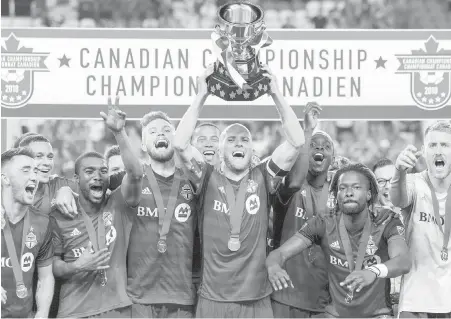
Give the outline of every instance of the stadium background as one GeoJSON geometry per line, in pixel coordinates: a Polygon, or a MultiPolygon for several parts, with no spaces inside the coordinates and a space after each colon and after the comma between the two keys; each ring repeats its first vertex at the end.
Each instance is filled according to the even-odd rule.
{"type": "MultiPolygon", "coordinates": [[[[81,27],[154,28],[193,28],[212,29],[216,23],[216,12],[218,7],[228,1],[224,0],[25,0],[1,0],[2,27],[63,27],[74,28],[81,27]]],[[[343,1],[269,0],[251,0],[265,9],[265,21],[269,29],[274,28],[309,29],[315,28],[408,29],[451,29],[451,0],[347,0],[343,1]]],[[[320,123],[320,128],[331,134],[336,142],[336,153],[371,166],[380,158],[387,157],[393,160],[408,143],[420,147],[422,143],[422,135],[427,122],[417,121],[328,121],[320,123]]],[[[11,146],[15,139],[21,134],[31,131],[43,134],[51,140],[56,154],[54,173],[69,176],[73,174],[74,159],[85,150],[96,150],[103,153],[106,147],[115,143],[114,138],[101,121],[67,120],[8,120],[7,148],[11,146]]],[[[254,137],[256,154],[262,158],[270,154],[282,140],[278,122],[243,122],[251,131],[254,137]]],[[[137,148],[140,147],[141,128],[138,121],[130,121],[127,125],[128,132],[137,148]]],[[[420,161],[415,170],[424,170],[424,161],[420,161]]],[[[229,123],[219,122],[217,124],[222,128],[229,123]]]]}

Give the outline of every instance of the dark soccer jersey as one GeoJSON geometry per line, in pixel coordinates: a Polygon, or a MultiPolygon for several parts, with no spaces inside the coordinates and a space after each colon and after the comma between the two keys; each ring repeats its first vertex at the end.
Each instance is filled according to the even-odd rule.
{"type": "MultiPolygon", "coordinates": [[[[326,311],[336,317],[372,317],[390,314],[385,301],[385,284],[387,282],[383,279],[378,279],[371,285],[362,289],[360,292],[354,292],[354,297],[350,304],[345,303],[347,288],[339,285],[350,274],[343,244],[339,235],[339,222],[341,214],[333,216],[326,216],[322,218],[314,217],[306,223],[299,233],[310,239],[315,244],[320,245],[328,261],[327,267],[328,267],[330,290],[332,300],[332,304],[326,307],[326,311]]],[[[368,242],[362,267],[367,268],[372,265],[385,262],[389,260],[388,249],[388,242],[396,238],[404,238],[404,227],[399,219],[394,219],[386,225],[376,226],[372,223],[372,230],[368,242]]],[[[354,255],[354,261],[357,257],[358,247],[362,231],[353,236],[349,235],[354,255]]]]}
{"type": "MultiPolygon", "coordinates": [[[[320,246],[313,244],[310,248],[288,260],[284,266],[293,283],[294,287],[273,292],[272,299],[281,303],[301,309],[313,311],[324,311],[325,306],[330,303],[330,296],[328,286],[327,263],[323,252],[320,246]]],[[[295,234],[308,220],[317,215],[323,216],[326,214],[331,214],[332,207],[328,207],[328,201],[327,192],[325,195],[322,188],[317,189],[305,182],[301,189],[292,196],[288,204],[281,232],[281,245],[295,234]]],[[[328,183],[324,187],[328,188],[328,183]]]]}
{"type": "MultiPolygon", "coordinates": [[[[195,200],[193,191],[190,184],[181,170],[177,169],[181,176],[181,182],[177,191],[177,197],[166,241],[168,250],[162,254],[156,249],[159,238],[159,223],[160,213],[157,208],[152,190],[147,177],[143,181],[143,188],[139,206],[134,212],[133,226],[128,253],[128,285],[127,290],[130,297],[134,303],[145,304],[168,303],[187,305],[194,305],[194,291],[192,283],[192,270],[194,227],[197,220],[195,209],[195,200]]],[[[155,174],[166,209],[174,178],[174,176],[166,178],[155,174]]]]}
{"type": "MultiPolygon", "coordinates": [[[[264,163],[252,169],[248,183],[240,231],[241,248],[235,252],[229,250],[228,245],[230,230],[230,213],[225,192],[224,176],[207,163],[203,168],[203,176],[198,188],[202,212],[201,233],[203,255],[202,278],[200,292],[201,296],[209,300],[232,302],[257,300],[268,296],[272,291],[265,266],[266,254],[266,239],[268,227],[269,202],[269,186],[271,177],[264,163]]],[[[239,185],[232,183],[236,191],[239,185]]],[[[194,178],[192,182],[200,182],[194,178]]]]}
{"type": "Polygon", "coordinates": [[[78,192],[78,185],[74,181],[64,178],[56,176],[52,176],[49,181],[49,182],[44,184],[40,182],[38,190],[35,196],[33,206],[38,209],[45,214],[49,214],[51,210],[52,202],[55,198],[57,192],[60,188],[65,186],[69,186],[73,191],[78,192]]]}
{"type": "MultiPolygon", "coordinates": [[[[100,277],[94,272],[80,272],[65,280],[61,289],[58,317],[86,317],[130,305],[131,302],[126,293],[126,255],[132,223],[133,209],[127,205],[122,195],[120,187],[111,193],[102,212],[91,219],[95,230],[97,231],[99,219],[105,224],[105,236],[106,246],[111,253],[109,266],[106,272],[108,280],[106,285],[102,287],[100,283],[100,277]]],[[[66,217],[54,208],[51,214],[51,224],[55,249],[55,255],[63,255],[64,262],[74,262],[90,244],[89,236],[81,214],[72,219],[66,217]]]]}
{"type": "MultiPolygon", "coordinates": [[[[30,217],[30,226],[27,232],[25,245],[23,253],[19,261],[23,275],[24,283],[28,290],[28,296],[23,299],[18,298],[16,294],[16,285],[11,260],[9,256],[3,230],[1,241],[1,287],[6,290],[7,298],[6,304],[1,304],[1,312],[2,318],[9,317],[20,317],[24,318],[29,316],[32,310],[33,298],[32,286],[34,271],[36,266],[43,267],[51,265],[53,260],[53,247],[51,239],[51,232],[49,228],[49,218],[47,214],[44,214],[34,208],[30,207],[29,215],[30,217]]],[[[17,254],[20,254],[22,246],[23,234],[24,218],[15,225],[10,224],[13,239],[17,254]]]]}

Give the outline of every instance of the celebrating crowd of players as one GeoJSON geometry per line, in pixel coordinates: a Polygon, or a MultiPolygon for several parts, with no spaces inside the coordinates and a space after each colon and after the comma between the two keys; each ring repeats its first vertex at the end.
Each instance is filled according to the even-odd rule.
{"type": "Polygon", "coordinates": [[[108,102],[108,112],[100,114],[118,142],[103,154],[87,151],[76,160],[73,181],[51,175],[54,157],[50,140],[38,134],[26,134],[1,156],[2,209],[1,214],[2,243],[1,278],[2,317],[90,317],[117,318],[193,317],[236,318],[387,317],[397,315],[407,318],[451,318],[451,262],[449,257],[451,220],[451,122],[438,121],[426,129],[422,151],[408,145],[395,162],[380,160],[372,170],[363,165],[334,155],[334,142],[327,133],[315,129],[321,109],[315,102],[306,104],[303,129],[294,112],[285,101],[271,72],[265,69],[271,81],[270,93],[281,119],[285,140],[267,160],[259,161],[253,154],[252,136],[245,126],[233,123],[222,132],[209,122],[196,126],[208,93],[206,80],[210,69],[198,80],[198,94],[176,129],[166,115],[159,111],[146,114],[142,120],[142,150],[148,153],[148,163],[140,161],[125,132],[126,115],[119,108],[119,100],[108,102]],[[421,155],[426,158],[427,170],[416,174],[407,174],[421,155]]]}

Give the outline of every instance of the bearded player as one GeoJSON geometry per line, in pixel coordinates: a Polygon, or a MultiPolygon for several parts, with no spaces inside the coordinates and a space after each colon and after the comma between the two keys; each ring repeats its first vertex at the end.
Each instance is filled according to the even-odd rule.
{"type": "Polygon", "coordinates": [[[32,206],[35,190],[37,186],[37,168],[34,161],[34,155],[30,150],[22,148],[13,148],[1,154],[1,197],[2,201],[1,214],[1,227],[2,231],[1,250],[1,296],[2,300],[1,313],[3,318],[26,318],[32,316],[33,296],[35,296],[37,305],[36,317],[47,318],[52,299],[54,282],[52,271],[53,249],[49,227],[49,217],[32,206]],[[37,276],[37,291],[33,286],[34,276],[37,276]],[[34,268],[38,269],[35,275],[34,268]]]}
{"type": "Polygon", "coordinates": [[[69,219],[56,208],[52,212],[51,219],[55,249],[54,276],[65,279],[61,291],[58,317],[131,317],[130,301],[126,289],[127,284],[126,257],[133,215],[138,204],[141,196],[143,169],[138,157],[133,151],[125,131],[125,114],[118,109],[118,98],[113,106],[110,99],[108,114],[100,113],[107,126],[113,133],[120,148],[126,173],[121,186],[106,197],[109,182],[108,169],[104,157],[97,152],[88,152],[81,155],[75,162],[75,178],[79,185],[80,193],[77,203],[78,215],[73,219],[69,219]]]}
{"type": "Polygon", "coordinates": [[[424,144],[421,152],[412,145],[407,146],[398,157],[395,163],[396,168],[390,193],[394,205],[403,208],[413,205],[410,215],[404,215],[407,226],[406,238],[410,249],[413,262],[412,270],[402,278],[399,306],[400,318],[435,318],[440,317],[451,318],[451,259],[449,255],[451,248],[450,234],[451,230],[451,123],[447,121],[438,121],[427,127],[424,136],[424,144]],[[426,160],[427,170],[423,172],[414,174],[407,174],[406,170],[414,167],[422,153],[426,160]]]}
{"type": "Polygon", "coordinates": [[[316,216],[305,223],[301,229],[278,249],[270,253],[266,262],[270,281],[275,290],[282,290],[292,284],[291,279],[283,267],[289,259],[309,248],[313,244],[320,245],[326,257],[330,291],[332,303],[325,308],[327,316],[338,317],[370,317],[385,316],[391,314],[385,303],[385,281],[379,279],[396,277],[409,271],[411,262],[408,253],[408,249],[403,236],[404,230],[403,226],[399,219],[393,219],[387,224],[375,225],[373,217],[369,209],[377,201],[378,193],[377,183],[373,174],[367,167],[361,164],[350,164],[338,170],[332,180],[331,189],[333,195],[337,200],[337,213],[332,215],[316,216]]]}
{"type": "Polygon", "coordinates": [[[176,132],[175,145],[184,165],[189,173],[192,185],[200,197],[200,229],[202,245],[202,279],[195,317],[273,317],[270,299],[271,289],[264,264],[266,256],[266,236],[268,227],[270,179],[275,176],[285,176],[292,166],[304,141],[303,131],[293,111],[285,101],[277,86],[276,80],[265,67],[266,74],[271,80],[271,94],[281,118],[286,137],[286,141],[276,149],[268,162],[250,169],[252,156],[252,138],[247,128],[238,124],[231,125],[222,132],[219,141],[220,161],[220,169],[216,169],[204,161],[199,151],[190,144],[201,109],[208,95],[206,77],[212,72],[210,67],[204,76],[199,78],[197,97],[182,119],[176,132]]]}

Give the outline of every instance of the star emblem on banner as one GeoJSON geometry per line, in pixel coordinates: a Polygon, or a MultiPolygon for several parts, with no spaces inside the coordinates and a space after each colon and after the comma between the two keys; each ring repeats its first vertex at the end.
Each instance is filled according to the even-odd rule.
{"type": "Polygon", "coordinates": [[[231,99],[235,99],[236,95],[237,94],[233,91],[229,94],[231,99]]]}
{"type": "Polygon", "coordinates": [[[72,58],[68,58],[65,54],[60,58],[57,59],[60,61],[60,66],[59,66],[60,68],[64,66],[70,67],[69,63],[71,59],[72,58]]]}
{"type": "Polygon", "coordinates": [[[386,64],[387,60],[385,60],[380,56],[378,60],[374,60],[376,63],[376,69],[378,69],[380,67],[385,69],[385,62],[386,64]]]}

